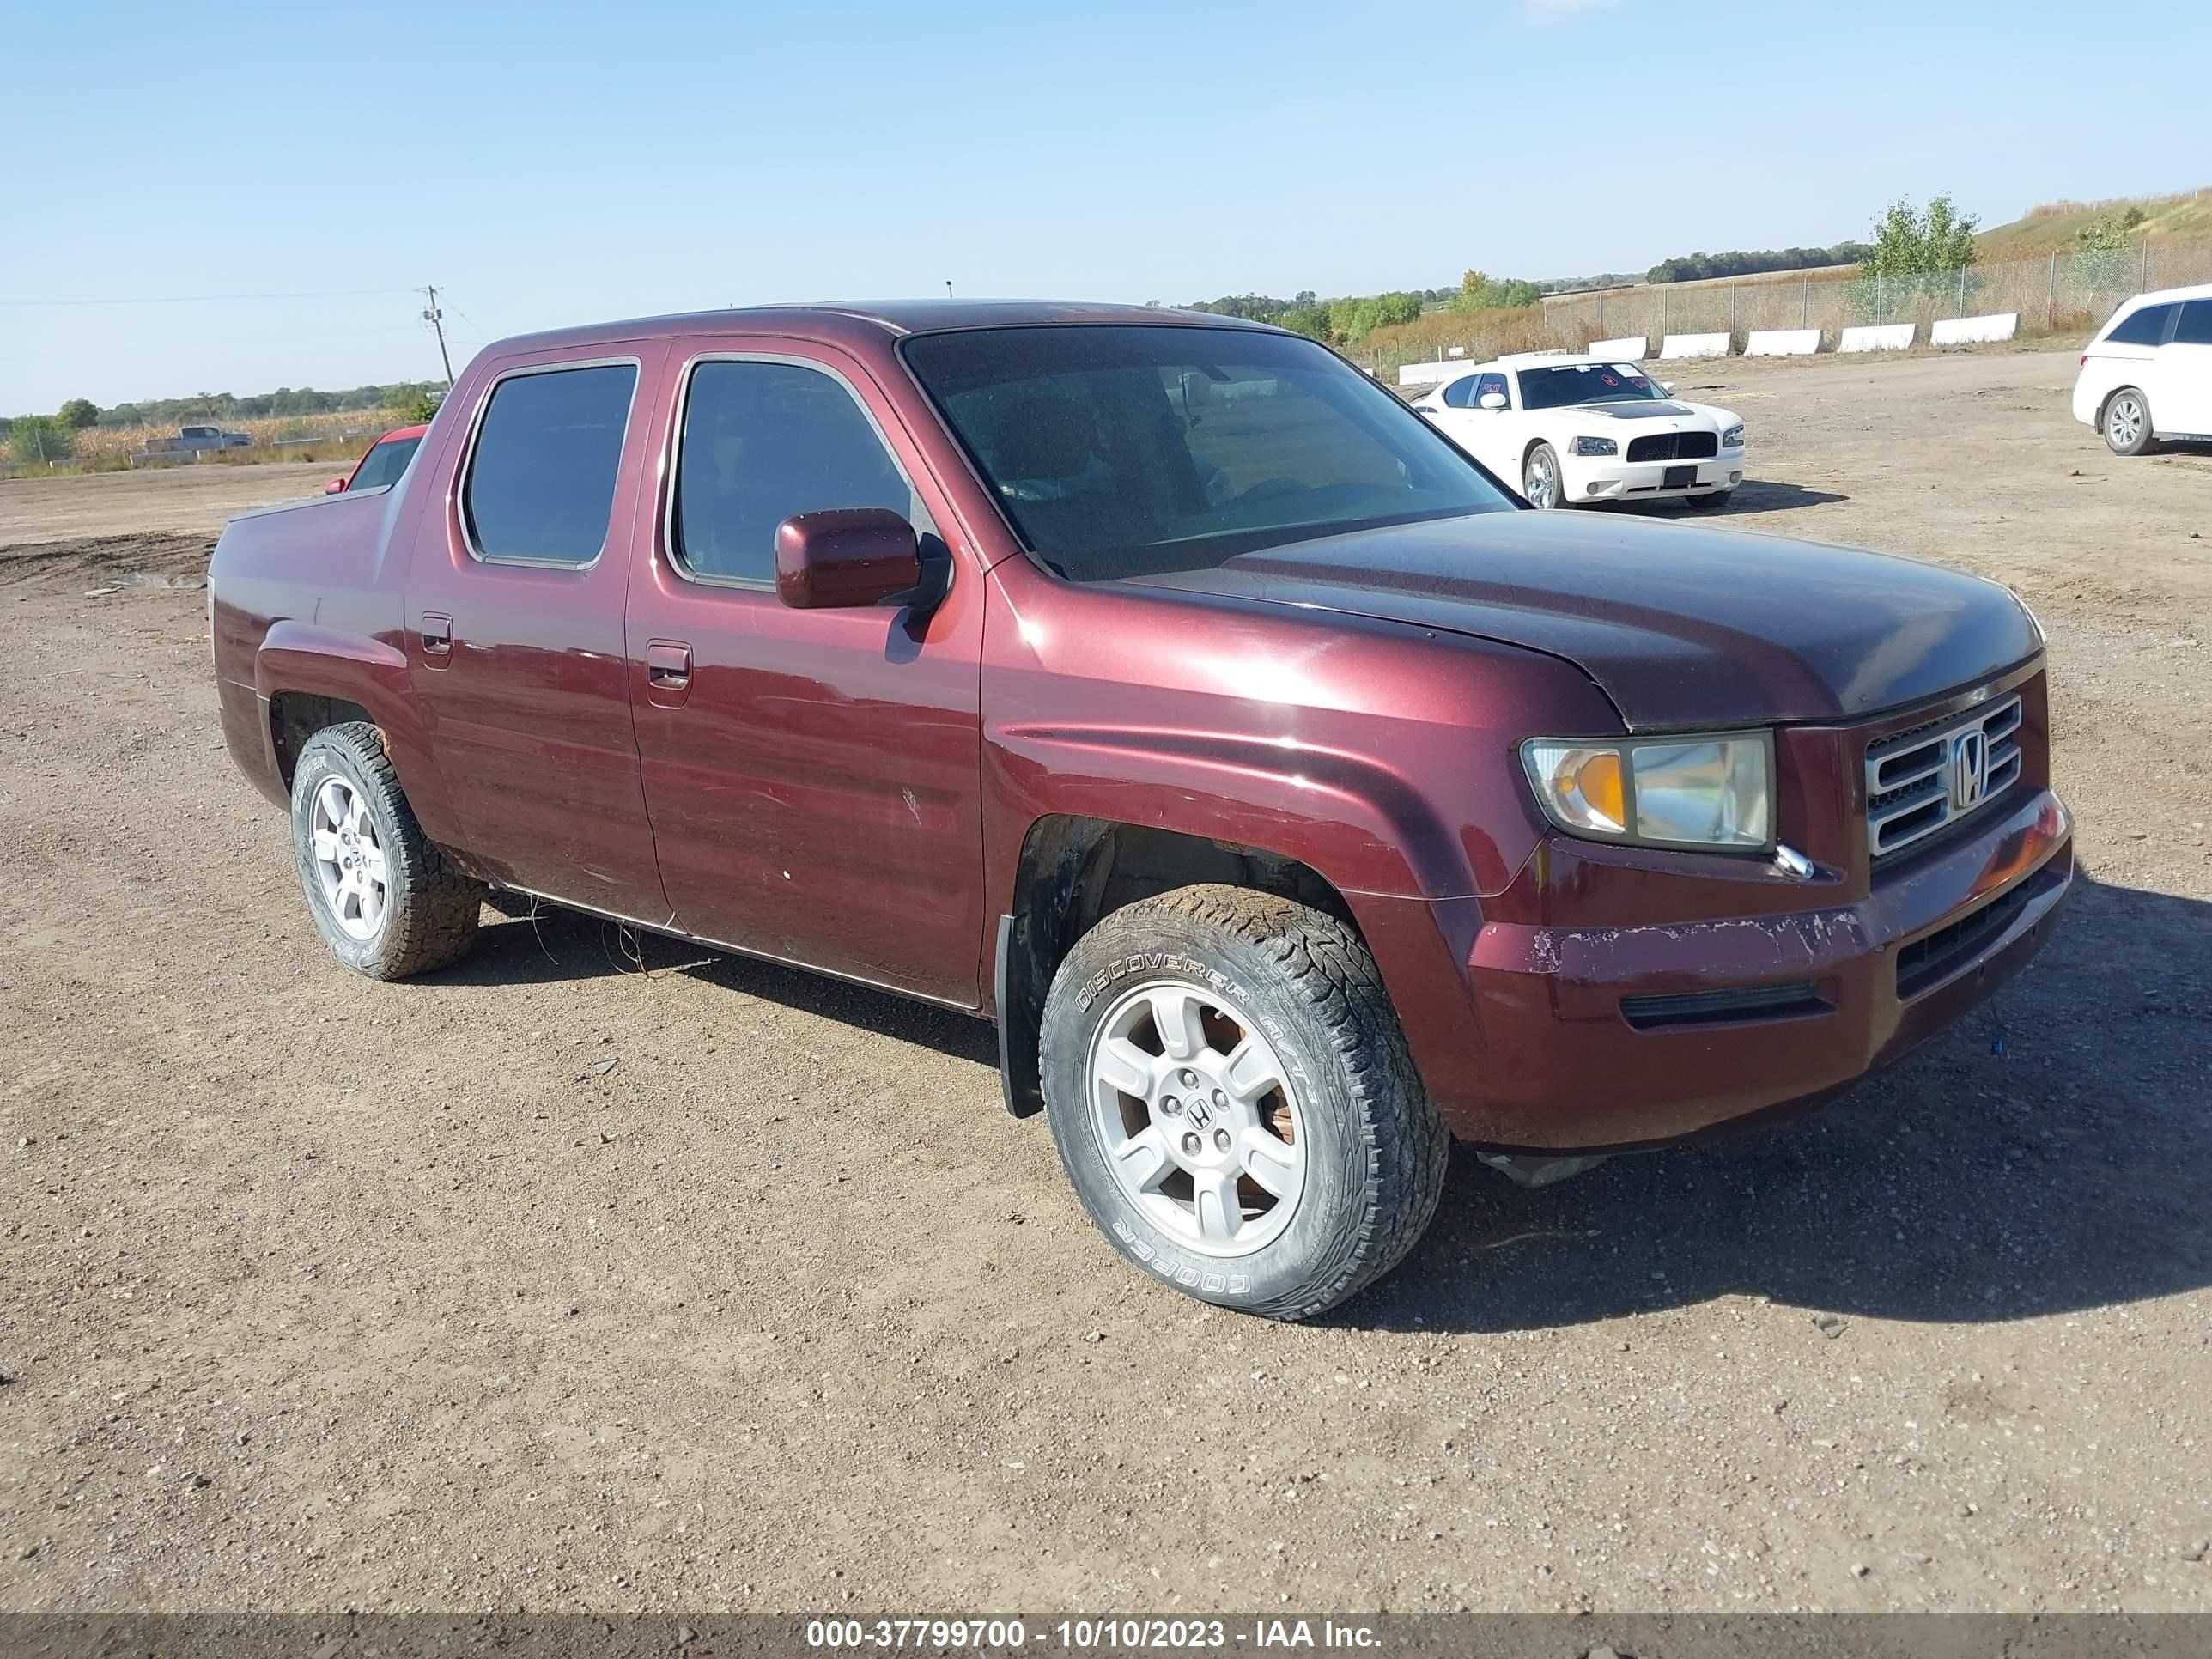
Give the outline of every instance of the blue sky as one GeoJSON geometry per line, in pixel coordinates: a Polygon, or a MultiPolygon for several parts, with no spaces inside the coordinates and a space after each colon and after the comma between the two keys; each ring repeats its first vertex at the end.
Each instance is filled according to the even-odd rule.
{"type": "Polygon", "coordinates": [[[1888,198],[1947,188],[1991,224],[2044,200],[2212,185],[2204,88],[2212,11],[2174,5],[1685,5],[1678,0],[1471,0],[1444,6],[1123,4],[1097,10],[990,0],[775,6],[654,0],[618,8],[389,3],[357,14],[246,1],[0,0],[0,65],[11,153],[0,225],[0,414],[132,398],[432,376],[438,362],[410,287],[438,282],[459,358],[501,335],[563,323],[744,301],[942,292],[1181,301],[1236,291],[1349,293],[1453,283],[1464,267],[1534,277],[1632,268],[1696,249],[1828,242],[1859,234],[1888,198]]]}

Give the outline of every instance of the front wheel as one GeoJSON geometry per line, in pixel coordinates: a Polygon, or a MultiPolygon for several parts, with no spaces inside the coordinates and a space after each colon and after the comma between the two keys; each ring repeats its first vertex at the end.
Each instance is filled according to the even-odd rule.
{"type": "Polygon", "coordinates": [[[2154,447],[2154,429],[2146,397],[2136,388],[2124,387],[2112,394],[2106,403],[2100,425],[2105,439],[2113,453],[2130,457],[2144,454],[2154,447]]]}
{"type": "Polygon", "coordinates": [[[1124,1256],[1193,1297],[1281,1320],[1310,1317],[1339,1304],[1396,1266],[1427,1228],[1441,1193],[1449,1142],[1415,1072],[1372,957],[1341,921],[1286,898],[1240,888],[1211,885],[1180,889],[1115,912],[1079,939],[1055,976],[1044,1012],[1040,1052],[1050,1126],[1064,1166],[1086,1210],[1124,1256]]]}
{"type": "Polygon", "coordinates": [[[1557,454],[1547,443],[1540,443],[1532,447],[1524,460],[1523,495],[1533,506],[1542,510],[1554,508],[1564,505],[1564,486],[1557,454]]]}

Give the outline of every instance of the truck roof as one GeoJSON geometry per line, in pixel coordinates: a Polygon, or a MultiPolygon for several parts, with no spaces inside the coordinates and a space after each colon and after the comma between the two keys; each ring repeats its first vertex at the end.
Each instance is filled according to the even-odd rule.
{"type": "Polygon", "coordinates": [[[1270,325],[1237,318],[1169,307],[1074,301],[921,299],[878,302],[823,302],[725,308],[590,325],[508,337],[489,348],[495,352],[605,343],[702,331],[732,331],[844,341],[860,336],[894,339],[926,332],[1043,325],[1164,325],[1270,330],[1270,325]]]}

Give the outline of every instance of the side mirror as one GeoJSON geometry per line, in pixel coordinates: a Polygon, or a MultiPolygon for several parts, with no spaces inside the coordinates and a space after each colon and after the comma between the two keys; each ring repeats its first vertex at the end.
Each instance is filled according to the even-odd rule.
{"type": "Polygon", "coordinates": [[[786,605],[799,609],[873,606],[919,587],[924,576],[918,538],[911,525],[900,514],[881,507],[817,511],[790,517],[777,526],[774,543],[777,595],[786,605]]]}
{"type": "Polygon", "coordinates": [[[1504,393],[1493,391],[1483,394],[1479,400],[1479,407],[1487,410],[1497,410],[1505,409],[1509,401],[1504,393]]]}
{"type": "Polygon", "coordinates": [[[329,480],[324,487],[324,493],[327,495],[344,492],[348,480],[343,476],[329,480]]]}
{"type": "Polygon", "coordinates": [[[1670,396],[1675,392],[1677,384],[1670,380],[1659,382],[1662,392],[1670,396]]]}

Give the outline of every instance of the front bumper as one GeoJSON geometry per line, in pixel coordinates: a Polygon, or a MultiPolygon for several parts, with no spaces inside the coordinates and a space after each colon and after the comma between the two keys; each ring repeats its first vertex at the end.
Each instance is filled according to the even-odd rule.
{"type": "MultiPolygon", "coordinates": [[[[1831,1095],[1945,1029],[2023,966],[2041,945],[2073,878],[2072,819],[2057,795],[2038,790],[1975,832],[1930,853],[1854,903],[1715,921],[1567,929],[1478,921],[1463,948],[1459,1018],[1449,1023],[1434,1000],[1394,993],[1425,1083],[1455,1137],[1492,1147],[1550,1153],[1624,1149],[1677,1141],[1759,1111],[1831,1095]]],[[[1449,939],[1452,916],[1432,917],[1449,939]]]]}
{"type": "Polygon", "coordinates": [[[1745,449],[1723,449],[1712,459],[1693,461],[1626,462],[1616,457],[1583,457],[1569,454],[1560,457],[1564,501],[1569,505],[1608,501],[1678,499],[1737,487],[1745,474],[1745,449]],[[1689,483],[1668,483],[1669,472],[1680,477],[1686,469],[1693,475],[1689,483]]]}

